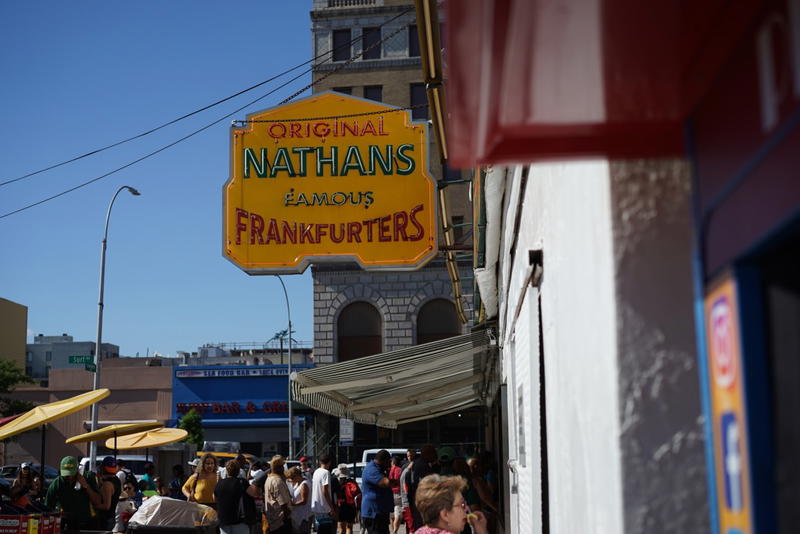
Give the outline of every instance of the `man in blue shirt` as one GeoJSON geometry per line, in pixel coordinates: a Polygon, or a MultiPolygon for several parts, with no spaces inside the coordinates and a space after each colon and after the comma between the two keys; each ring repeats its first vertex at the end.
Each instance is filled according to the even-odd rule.
{"type": "Polygon", "coordinates": [[[394,501],[391,487],[392,483],[388,477],[391,456],[387,450],[380,450],[373,461],[366,466],[362,474],[362,494],[363,492],[361,511],[362,520],[367,534],[389,534],[389,517],[394,507],[394,501]]]}

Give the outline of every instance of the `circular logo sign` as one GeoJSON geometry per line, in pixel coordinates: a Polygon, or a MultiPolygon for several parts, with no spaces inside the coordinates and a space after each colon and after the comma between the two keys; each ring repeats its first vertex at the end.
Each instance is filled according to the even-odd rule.
{"type": "Polygon", "coordinates": [[[715,383],[721,388],[731,388],[735,382],[737,371],[732,310],[727,297],[722,297],[713,304],[710,315],[710,340],[712,371],[715,383]]]}

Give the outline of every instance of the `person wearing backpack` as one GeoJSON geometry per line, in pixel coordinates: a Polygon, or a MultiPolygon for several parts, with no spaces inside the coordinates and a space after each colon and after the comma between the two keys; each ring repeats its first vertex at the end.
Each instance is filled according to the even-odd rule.
{"type": "Polygon", "coordinates": [[[341,496],[338,502],[339,506],[339,522],[340,534],[352,534],[353,530],[353,525],[356,519],[357,513],[361,503],[361,491],[357,484],[349,475],[349,467],[345,464],[340,464],[337,469],[338,473],[338,479],[341,490],[341,496]]]}

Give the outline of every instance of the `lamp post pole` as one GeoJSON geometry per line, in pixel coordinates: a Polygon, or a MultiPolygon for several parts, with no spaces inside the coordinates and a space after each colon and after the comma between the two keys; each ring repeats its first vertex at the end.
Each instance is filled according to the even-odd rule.
{"type": "Polygon", "coordinates": [[[289,299],[286,287],[280,275],[275,275],[280,282],[283,289],[287,308],[288,326],[288,347],[287,392],[289,438],[288,459],[294,459],[293,426],[292,393],[291,394],[292,352],[292,326],[289,299]]]}
{"type": "MultiPolygon", "coordinates": [[[[121,186],[116,192],[110,201],[106,216],[104,233],[101,248],[99,289],[97,331],[94,360],[95,370],[93,380],[93,390],[97,390],[100,384],[102,330],[104,302],[104,287],[105,271],[107,240],[110,216],[112,208],[117,197],[123,190],[128,190],[133,196],[139,196],[140,192],[134,188],[127,186],[121,186]]],[[[98,402],[91,405],[91,431],[97,430],[98,418],[98,402]]],[[[94,470],[96,463],[97,444],[93,440],[90,444],[90,460],[88,470],[94,470]]]]}

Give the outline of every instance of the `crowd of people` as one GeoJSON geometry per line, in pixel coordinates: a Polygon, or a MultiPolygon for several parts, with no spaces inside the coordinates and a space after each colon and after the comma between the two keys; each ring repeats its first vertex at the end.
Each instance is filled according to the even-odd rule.
{"type": "Polygon", "coordinates": [[[168,483],[156,474],[155,464],[148,463],[139,481],[122,462],[109,455],[98,463],[96,472],[82,473],[75,458],[69,455],[61,460],[58,477],[45,489],[42,478],[33,472],[29,463],[22,463],[9,492],[11,505],[24,509],[61,510],[64,531],[91,530],[125,532],[128,521],[146,499],[158,496],[195,502],[216,509],[221,534],[309,534],[314,530],[319,534],[353,534],[354,524],[359,523],[366,534],[398,534],[404,529],[406,534],[488,534],[497,515],[495,477],[484,458],[457,456],[453,448],[424,445],[419,452],[410,448],[404,458],[382,450],[363,469],[361,487],[352,477],[347,463],[334,466],[331,456],[322,454],[317,460],[316,470],[309,458],[301,458],[300,465],[286,469],[286,460],[278,454],[268,462],[250,461],[243,455],[229,461],[221,468],[217,457],[209,452],[190,462],[192,473],[187,477],[182,465],[172,466],[173,479],[168,483]]]}

